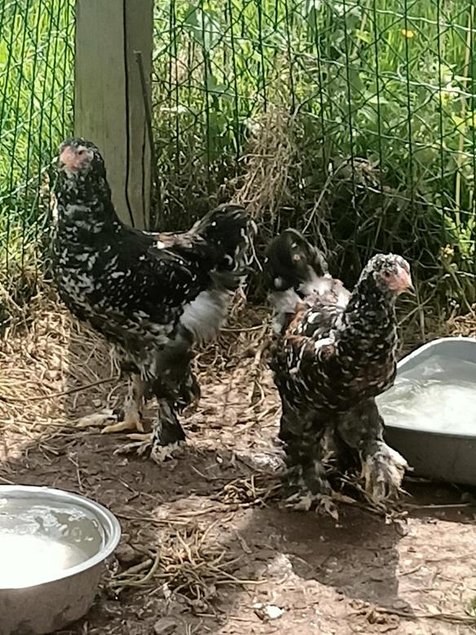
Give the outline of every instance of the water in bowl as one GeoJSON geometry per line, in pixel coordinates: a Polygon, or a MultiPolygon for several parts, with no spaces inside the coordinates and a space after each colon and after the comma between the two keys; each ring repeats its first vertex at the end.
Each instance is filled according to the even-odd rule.
{"type": "Polygon", "coordinates": [[[380,411],[387,424],[413,429],[462,435],[476,435],[476,364],[472,362],[434,355],[398,375],[394,387],[378,399],[380,411]]]}
{"type": "Polygon", "coordinates": [[[30,499],[0,497],[0,588],[14,588],[34,585],[59,576],[66,570],[85,561],[97,553],[102,548],[103,538],[97,521],[84,510],[65,504],[33,504],[30,499]]]}

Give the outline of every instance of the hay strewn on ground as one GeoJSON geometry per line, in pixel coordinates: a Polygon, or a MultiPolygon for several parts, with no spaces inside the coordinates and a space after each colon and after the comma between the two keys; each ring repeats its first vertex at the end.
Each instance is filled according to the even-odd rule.
{"type": "MultiPolygon", "coordinates": [[[[76,419],[91,410],[115,404],[123,392],[107,349],[96,335],[78,324],[51,295],[39,297],[31,308],[35,319],[27,327],[6,333],[0,356],[0,482],[46,484],[76,491],[107,504],[122,522],[124,535],[95,608],[82,623],[65,632],[70,634],[231,633],[378,633],[396,630],[400,633],[473,633],[474,618],[468,608],[476,595],[472,546],[476,537],[472,509],[456,490],[419,491],[407,507],[408,521],[388,524],[363,510],[343,508],[340,529],[330,519],[282,511],[273,499],[273,488],[279,486],[280,457],[275,444],[279,406],[269,372],[264,364],[267,329],[266,309],[249,310],[239,306],[218,342],[200,353],[196,364],[204,394],[199,407],[185,418],[189,439],[184,456],[160,466],[120,452],[125,437],[77,428],[76,419]],[[270,621],[266,607],[278,605],[281,617],[270,621]]],[[[474,318],[452,324],[460,332],[473,332],[474,318]]]]}

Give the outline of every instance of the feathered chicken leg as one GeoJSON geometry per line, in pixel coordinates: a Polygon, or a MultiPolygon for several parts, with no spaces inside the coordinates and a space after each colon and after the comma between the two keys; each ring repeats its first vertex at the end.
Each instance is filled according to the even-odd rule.
{"type": "Polygon", "coordinates": [[[189,341],[183,337],[178,337],[163,349],[157,359],[157,379],[147,386],[147,391],[153,393],[157,400],[157,416],[151,433],[127,435],[132,442],[121,448],[121,453],[134,450],[140,455],[148,453],[155,462],[160,463],[166,459],[174,456],[185,440],[185,434],[179,422],[177,415],[190,405],[197,402],[200,396],[200,388],[191,368],[192,354],[189,341]]]}
{"type": "Polygon", "coordinates": [[[338,435],[349,447],[358,452],[362,466],[362,475],[364,479],[365,489],[372,501],[379,503],[387,499],[395,499],[401,491],[401,485],[405,471],[408,467],[406,460],[396,451],[387,445],[383,439],[384,423],[374,399],[369,399],[340,417],[336,429],[338,435]]]}
{"type": "Polygon", "coordinates": [[[129,451],[134,449],[141,455],[150,452],[150,456],[155,462],[160,463],[173,456],[185,441],[185,434],[179,422],[177,414],[193,403],[198,401],[200,394],[200,388],[190,366],[191,355],[189,349],[176,347],[164,350],[159,360],[160,368],[160,379],[154,382],[151,388],[157,399],[157,417],[154,423],[152,432],[144,434],[132,434],[128,436],[133,442],[124,447],[121,451],[129,451]]]}
{"type": "Polygon", "coordinates": [[[331,499],[332,493],[331,487],[321,460],[321,442],[324,429],[314,417],[304,417],[297,415],[283,400],[283,413],[281,419],[279,436],[285,447],[286,463],[287,467],[285,489],[287,493],[286,506],[293,509],[306,511],[312,508],[322,509],[335,517],[335,506],[331,499]]]}

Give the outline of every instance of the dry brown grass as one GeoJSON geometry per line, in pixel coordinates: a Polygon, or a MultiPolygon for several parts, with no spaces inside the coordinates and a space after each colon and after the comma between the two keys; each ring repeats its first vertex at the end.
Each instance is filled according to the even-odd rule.
{"type": "MultiPolygon", "coordinates": [[[[12,436],[47,440],[68,430],[68,434],[88,434],[84,430],[76,428],[75,422],[84,411],[117,406],[123,397],[124,386],[109,350],[103,339],[73,318],[57,299],[55,293],[44,283],[42,292],[35,297],[28,307],[28,316],[6,329],[1,340],[0,353],[0,426],[4,433],[4,440],[12,436]]],[[[219,407],[224,412],[231,407],[229,416],[237,417],[237,407],[241,418],[252,426],[278,416],[278,407],[271,380],[266,364],[267,351],[270,340],[269,312],[264,306],[250,310],[245,308],[245,302],[242,297],[233,308],[228,325],[221,333],[217,343],[213,343],[199,352],[195,360],[195,369],[203,386],[219,382],[226,373],[226,382],[214,390],[213,400],[222,402],[221,406],[207,401],[207,395],[201,403],[202,412],[219,407]]],[[[443,325],[435,323],[432,332],[414,332],[419,315],[415,310],[413,320],[405,314],[402,325],[402,351],[406,352],[425,340],[443,334],[470,335],[476,333],[476,316],[472,313],[464,317],[455,317],[443,325]]]]}
{"type": "MultiPolygon", "coordinates": [[[[105,585],[114,596],[135,592],[179,596],[197,613],[208,611],[221,586],[253,589],[264,582],[259,574],[247,576],[240,572],[236,552],[231,554],[222,528],[233,525],[233,518],[251,507],[275,506],[279,495],[280,460],[276,453],[274,440],[279,406],[266,363],[266,351],[269,335],[268,312],[264,307],[246,311],[242,303],[235,306],[228,327],[222,330],[218,343],[200,351],[196,359],[196,368],[203,391],[199,410],[189,413],[186,424],[198,428],[190,442],[196,457],[216,452],[221,461],[241,467],[225,478],[197,466],[191,467],[191,474],[207,486],[206,506],[198,497],[157,504],[153,481],[150,490],[129,480],[125,484],[132,500],[143,501],[136,508],[131,503],[115,509],[127,534],[128,545],[134,552],[134,560],[121,563],[105,585]]],[[[64,451],[66,462],[72,462],[79,492],[97,499],[103,477],[90,472],[68,448],[91,443],[93,431],[77,428],[76,421],[86,410],[115,405],[122,396],[124,388],[107,348],[99,337],[72,318],[51,292],[37,297],[29,308],[34,319],[6,332],[0,348],[0,426],[2,430],[0,482],[16,482],[19,462],[31,453],[48,458],[64,451]]],[[[472,314],[465,319],[458,318],[446,327],[456,334],[470,335],[476,332],[476,320],[472,314]]],[[[112,452],[95,448],[91,461],[111,460],[112,452]]],[[[472,622],[469,617],[442,615],[430,618],[472,622]]],[[[374,514],[383,512],[360,503],[361,508],[374,514]]],[[[343,498],[342,503],[356,505],[355,501],[343,498]]],[[[97,447],[105,446],[101,437],[97,447]]]]}

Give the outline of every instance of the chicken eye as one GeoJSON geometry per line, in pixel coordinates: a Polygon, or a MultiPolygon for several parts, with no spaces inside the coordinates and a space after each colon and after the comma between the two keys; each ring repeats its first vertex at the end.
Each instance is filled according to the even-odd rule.
{"type": "Polygon", "coordinates": [[[382,273],[385,278],[389,278],[391,276],[391,272],[387,270],[384,270],[382,273]]]}
{"type": "Polygon", "coordinates": [[[77,154],[79,155],[77,156],[81,156],[84,155],[85,151],[84,149],[80,149],[77,154]]]}

